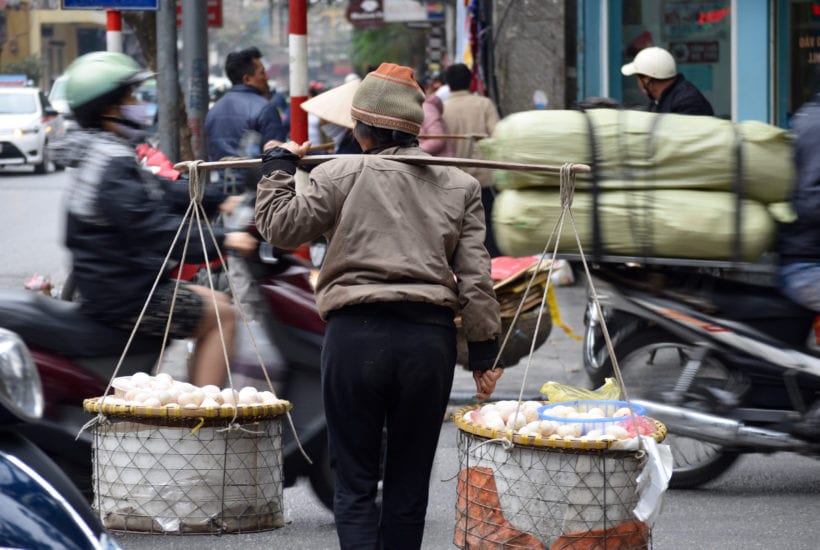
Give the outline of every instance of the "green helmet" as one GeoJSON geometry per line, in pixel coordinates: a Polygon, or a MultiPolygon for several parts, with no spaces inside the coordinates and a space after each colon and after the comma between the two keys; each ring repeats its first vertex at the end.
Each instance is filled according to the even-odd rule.
{"type": "Polygon", "coordinates": [[[139,83],[152,77],[153,73],[145,70],[132,58],[122,53],[103,51],[99,51],[83,55],[75,60],[67,69],[66,96],[70,108],[74,110],[122,89],[139,83]]]}

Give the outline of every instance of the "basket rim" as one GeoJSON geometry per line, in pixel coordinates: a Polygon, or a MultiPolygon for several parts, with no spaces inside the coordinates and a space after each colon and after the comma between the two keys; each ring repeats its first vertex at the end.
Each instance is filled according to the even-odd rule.
{"type": "MultiPolygon", "coordinates": [[[[593,451],[608,450],[619,440],[583,440],[579,438],[552,436],[547,437],[516,434],[512,434],[512,442],[518,445],[542,448],[569,449],[581,451],[593,451]]],[[[491,429],[475,425],[465,419],[464,415],[468,412],[482,407],[488,403],[467,406],[457,411],[453,417],[454,424],[462,431],[487,439],[510,438],[510,430],[503,430],[491,429]]],[[[667,435],[666,425],[655,419],[645,416],[656,424],[656,431],[650,435],[656,442],[661,443],[667,435]]],[[[612,451],[622,451],[616,448],[612,451]]]]}
{"type": "Polygon", "coordinates": [[[220,418],[225,419],[238,418],[255,420],[280,416],[291,410],[293,406],[289,401],[280,399],[276,404],[225,405],[225,406],[190,409],[177,406],[168,406],[152,407],[140,405],[130,405],[102,403],[103,397],[86,398],[83,402],[83,407],[86,412],[97,414],[102,413],[107,415],[126,418],[175,419],[198,418],[220,418]]]}

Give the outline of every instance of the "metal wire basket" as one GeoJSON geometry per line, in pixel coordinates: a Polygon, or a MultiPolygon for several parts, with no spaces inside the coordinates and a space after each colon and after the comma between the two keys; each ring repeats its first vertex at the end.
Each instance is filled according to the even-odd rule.
{"type": "MultiPolygon", "coordinates": [[[[632,512],[639,499],[636,479],[644,464],[642,453],[633,451],[617,451],[610,449],[611,441],[596,442],[570,438],[545,438],[514,435],[510,443],[509,435],[477,427],[464,420],[464,413],[477,407],[473,406],[460,410],[454,417],[458,430],[459,467],[454,542],[458,548],[492,548],[498,550],[529,549],[629,549],[648,548],[651,537],[649,526],[635,519],[632,512]]],[[[665,437],[665,426],[656,422],[657,430],[653,437],[659,441],[665,437]]]]}
{"type": "Polygon", "coordinates": [[[162,407],[108,406],[95,397],[83,403],[88,412],[106,413],[93,427],[93,450],[94,506],[98,511],[105,527],[112,530],[170,534],[209,534],[254,532],[283,527],[282,417],[291,404],[239,406],[235,421],[233,407],[221,407],[211,410],[162,407]]]}

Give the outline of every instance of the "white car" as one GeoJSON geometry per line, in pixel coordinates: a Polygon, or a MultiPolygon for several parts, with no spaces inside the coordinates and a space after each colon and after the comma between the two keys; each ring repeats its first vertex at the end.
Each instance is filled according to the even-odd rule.
{"type": "Polygon", "coordinates": [[[64,133],[64,119],[51,105],[45,95],[38,88],[22,86],[0,86],[0,166],[13,165],[33,165],[35,174],[45,174],[50,166],[46,146],[49,140],[64,133]]]}

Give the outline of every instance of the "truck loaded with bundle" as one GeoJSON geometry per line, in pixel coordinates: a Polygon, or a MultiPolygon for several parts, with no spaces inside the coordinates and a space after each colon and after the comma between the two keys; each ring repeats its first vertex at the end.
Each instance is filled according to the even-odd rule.
{"type": "MultiPolygon", "coordinates": [[[[760,261],[774,246],[776,223],[791,221],[788,203],[794,179],[790,138],[786,130],[753,120],[737,123],[713,117],[654,113],[616,109],[593,109],[585,111],[547,110],[515,113],[500,121],[490,138],[479,143],[484,159],[529,163],[560,164],[567,162],[590,164],[593,172],[577,176],[572,212],[585,252],[596,259],[610,256],[649,259],[684,259],[735,263],[760,261]]],[[[499,191],[492,214],[496,240],[503,253],[516,256],[541,253],[561,212],[558,174],[504,171],[495,174],[499,191]]],[[[578,253],[575,239],[570,237],[561,240],[559,253],[578,253]]]]}

